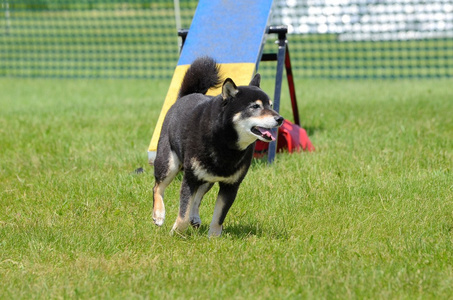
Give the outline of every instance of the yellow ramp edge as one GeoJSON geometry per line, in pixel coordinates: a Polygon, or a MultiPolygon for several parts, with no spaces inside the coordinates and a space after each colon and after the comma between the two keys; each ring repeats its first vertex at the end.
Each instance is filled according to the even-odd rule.
{"type": "MultiPolygon", "coordinates": [[[[182,80],[190,65],[178,65],[176,68],[173,76],[160,114],[156,124],[148,150],[148,156],[149,164],[153,164],[155,157],[162,126],[164,120],[167,112],[176,100],[182,81],[182,80]]],[[[255,72],[255,63],[230,63],[226,64],[220,64],[220,74],[222,81],[229,77],[234,81],[236,85],[248,85],[255,72]]],[[[216,96],[221,93],[221,87],[216,89],[212,89],[207,92],[207,95],[216,96]]]]}

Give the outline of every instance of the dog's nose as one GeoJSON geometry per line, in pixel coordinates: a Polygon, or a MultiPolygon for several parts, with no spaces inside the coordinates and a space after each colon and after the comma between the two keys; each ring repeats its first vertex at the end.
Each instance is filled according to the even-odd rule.
{"type": "Polygon", "coordinates": [[[276,116],[274,117],[279,126],[283,123],[284,119],[282,116],[276,116]]]}

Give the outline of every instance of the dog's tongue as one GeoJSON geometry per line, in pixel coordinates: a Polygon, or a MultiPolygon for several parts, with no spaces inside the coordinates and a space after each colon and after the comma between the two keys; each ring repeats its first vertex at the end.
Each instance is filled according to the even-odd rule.
{"type": "Polygon", "coordinates": [[[256,127],[264,137],[271,139],[273,141],[275,141],[275,137],[272,135],[271,131],[267,130],[269,129],[258,127],[256,127]]]}

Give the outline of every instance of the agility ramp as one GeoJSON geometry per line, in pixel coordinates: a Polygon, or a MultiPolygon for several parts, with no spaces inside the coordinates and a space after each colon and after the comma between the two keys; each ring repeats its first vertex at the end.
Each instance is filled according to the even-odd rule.
{"type": "MultiPolygon", "coordinates": [[[[168,110],[176,100],[182,80],[191,63],[200,56],[209,56],[215,59],[220,66],[220,73],[222,77],[230,77],[238,85],[248,85],[258,67],[261,57],[267,26],[273,0],[200,0],[194,15],[191,26],[186,38],[159,117],[149,146],[148,153],[149,164],[152,164],[155,159],[158,141],[164,119],[168,110]]],[[[220,93],[220,89],[207,91],[209,95],[216,95],[220,93]]]]}

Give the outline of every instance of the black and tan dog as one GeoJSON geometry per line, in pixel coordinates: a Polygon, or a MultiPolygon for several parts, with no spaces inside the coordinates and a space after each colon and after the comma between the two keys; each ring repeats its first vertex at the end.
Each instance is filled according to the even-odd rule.
{"type": "Polygon", "coordinates": [[[260,75],[256,74],[248,86],[238,86],[229,78],[223,82],[222,93],[215,97],[205,95],[209,88],[220,85],[219,69],[214,60],[208,57],[202,57],[193,62],[184,77],[177,101],[169,110],[164,121],[154,163],[155,185],[153,189],[153,220],[156,225],[161,226],[165,220],[164,191],[180,170],[184,171],[180,193],[180,201],[179,214],[171,232],[183,232],[190,225],[197,227],[201,224],[199,209],[202,198],[215,182],[219,182],[219,191],[208,236],[217,236],[221,234],[223,221],[235,199],[238,189],[248,170],[251,163],[256,139],[269,142],[274,139],[269,129],[282,125],[283,119],[272,107],[272,103],[266,93],[259,88],[260,75]]]}

